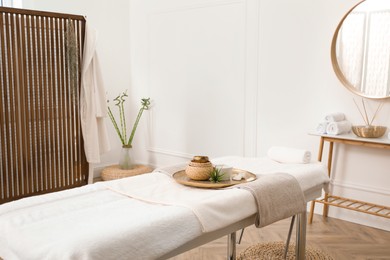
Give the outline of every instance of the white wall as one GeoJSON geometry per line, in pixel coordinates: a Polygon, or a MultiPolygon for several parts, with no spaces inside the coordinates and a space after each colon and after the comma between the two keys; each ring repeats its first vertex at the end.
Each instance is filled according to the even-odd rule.
{"type": "MultiPolygon", "coordinates": [[[[137,161],[159,166],[188,160],[193,154],[205,154],[212,157],[235,154],[245,156],[265,156],[268,149],[275,144],[311,150],[315,159],[318,151],[319,138],[307,135],[327,113],[341,111],[356,125],[363,122],[352,100],[358,98],[341,85],[333,71],[330,60],[330,44],[334,31],[342,15],[359,0],[322,0],[318,1],[304,0],[168,0],[164,1],[148,0],[115,1],[115,5],[93,0],[70,1],[50,0],[24,1],[39,9],[86,14],[100,32],[99,48],[105,71],[104,75],[108,91],[118,92],[124,88],[130,88],[132,105],[142,96],[151,96],[155,105],[141,125],[135,140],[134,155],[137,161]]],[[[388,168],[390,151],[381,151],[370,148],[337,146],[334,153],[339,156],[334,165],[334,177],[335,189],[343,195],[390,206],[390,176],[388,168]]],[[[387,219],[331,208],[329,215],[389,230],[390,226],[387,219]]],[[[114,151],[104,156],[102,164],[97,167],[116,162],[119,142],[112,129],[111,135],[114,151]]],[[[377,120],[377,124],[390,126],[390,104],[387,100],[377,120]]],[[[373,113],[379,101],[369,101],[369,112],[373,113]]],[[[135,104],[129,111],[131,115],[135,115],[137,108],[135,104]]]]}
{"type": "Polygon", "coordinates": [[[155,165],[163,165],[181,161],[186,161],[196,154],[205,154],[211,157],[227,155],[255,155],[256,147],[255,137],[256,119],[257,71],[258,27],[256,14],[258,9],[256,1],[205,1],[195,0],[177,1],[173,0],[163,1],[131,1],[132,63],[134,85],[147,86],[150,95],[156,104],[151,113],[150,134],[144,156],[149,156],[149,162],[155,165]]]}
{"type": "MultiPolygon", "coordinates": [[[[258,155],[263,156],[271,145],[285,145],[310,149],[315,158],[318,153],[319,138],[307,135],[327,113],[340,111],[345,113],[348,119],[354,124],[365,124],[353,102],[353,98],[360,102],[360,98],[356,96],[343,87],[336,77],[333,71],[330,58],[330,46],[334,31],[342,16],[354,5],[360,1],[320,1],[298,0],[294,1],[284,0],[260,0],[260,59],[258,108],[258,155]]],[[[334,172],[335,194],[390,206],[390,197],[389,150],[378,150],[370,148],[336,145],[335,154],[338,157],[333,166],[334,172]]],[[[330,208],[330,215],[390,230],[389,220],[335,208],[330,208]]],[[[389,121],[390,104],[387,100],[385,106],[380,113],[376,123],[382,125],[390,126],[389,121]]],[[[369,101],[371,116],[375,111],[378,101],[369,101]]],[[[321,208],[317,206],[319,214],[321,208]]],[[[326,155],[323,161],[327,160],[326,155]]]]}
{"type": "MultiPolygon", "coordinates": [[[[23,8],[74,14],[86,16],[88,24],[97,30],[98,36],[97,50],[101,64],[107,95],[111,99],[127,89],[129,93],[133,93],[133,87],[131,83],[130,56],[130,28],[129,9],[130,3],[126,0],[116,0],[115,5],[108,1],[78,0],[65,1],[61,0],[23,0],[23,8]]],[[[96,175],[103,167],[117,162],[120,152],[121,144],[108,118],[107,120],[107,127],[110,137],[112,150],[108,153],[102,156],[100,164],[94,165],[96,175]]],[[[126,102],[127,112],[129,116],[128,120],[133,121],[136,115],[141,96],[129,95],[130,102],[126,102]]]]}

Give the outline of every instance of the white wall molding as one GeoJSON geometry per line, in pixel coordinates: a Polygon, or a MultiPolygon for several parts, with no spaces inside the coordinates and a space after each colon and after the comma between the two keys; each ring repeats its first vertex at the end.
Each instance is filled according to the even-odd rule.
{"type": "MultiPolygon", "coordinates": [[[[215,14],[230,20],[238,19],[243,25],[238,36],[241,45],[237,47],[235,42],[227,42],[227,44],[232,44],[232,53],[242,52],[242,56],[240,62],[241,65],[237,65],[239,72],[232,71],[238,75],[243,75],[234,87],[236,92],[241,94],[237,96],[233,104],[242,111],[240,115],[232,115],[233,122],[240,117],[241,122],[237,122],[236,129],[231,133],[241,133],[237,136],[232,135],[234,143],[239,139],[241,144],[239,148],[228,151],[229,155],[255,156],[257,145],[257,96],[259,56],[258,54],[259,44],[259,5],[258,1],[252,0],[233,0],[228,1],[213,1],[190,3],[176,3],[176,6],[166,5],[156,7],[155,5],[147,14],[147,48],[146,52],[147,56],[147,78],[146,80],[150,95],[155,98],[162,96],[158,84],[154,79],[159,77],[154,67],[159,61],[153,52],[154,45],[156,41],[155,34],[160,32],[158,30],[168,30],[172,28],[155,28],[170,19],[181,18],[187,19],[187,14],[191,16],[191,12],[204,12],[209,15],[209,12],[215,12],[215,14]],[[221,8],[218,12],[216,8],[221,8]],[[186,13],[184,18],[182,13],[186,13]]],[[[183,146],[182,149],[174,146],[174,142],[163,146],[159,141],[162,137],[161,130],[162,120],[161,116],[166,116],[157,113],[151,117],[150,126],[151,137],[147,150],[152,153],[165,155],[181,158],[191,158],[191,151],[183,146]]],[[[199,16],[204,19],[208,19],[211,26],[215,21],[203,16],[199,16]]],[[[226,52],[226,56],[233,55],[229,52],[226,52]]],[[[221,30],[225,30],[230,29],[221,27],[221,30]]],[[[228,108],[226,113],[231,113],[228,108]]],[[[220,155],[228,155],[221,152],[220,155]]],[[[208,122],[212,127],[212,122],[208,122]]],[[[166,93],[172,93],[171,90],[166,93]]]]}
{"type": "Polygon", "coordinates": [[[333,180],[332,179],[331,184],[335,186],[358,191],[363,191],[368,193],[372,193],[381,195],[390,196],[390,189],[377,188],[377,187],[363,185],[355,183],[342,181],[337,180],[333,180]]]}
{"type": "Polygon", "coordinates": [[[206,8],[222,6],[229,5],[242,4],[246,2],[245,0],[231,0],[221,1],[215,0],[217,1],[209,1],[202,3],[185,4],[179,7],[174,7],[167,5],[154,11],[149,13],[149,17],[150,16],[161,14],[165,14],[179,12],[184,12],[192,10],[206,8]]]}
{"type": "Polygon", "coordinates": [[[166,155],[170,156],[175,157],[186,159],[192,159],[193,155],[192,154],[182,153],[180,152],[167,150],[155,148],[149,148],[148,151],[151,152],[166,155]]]}
{"type": "Polygon", "coordinates": [[[260,20],[259,14],[260,12],[260,5],[259,1],[247,0],[246,3],[246,46],[245,93],[245,110],[244,133],[244,156],[249,157],[253,157],[257,155],[257,132],[258,110],[258,106],[259,64],[259,48],[260,44],[259,40],[260,38],[259,34],[260,20]]]}

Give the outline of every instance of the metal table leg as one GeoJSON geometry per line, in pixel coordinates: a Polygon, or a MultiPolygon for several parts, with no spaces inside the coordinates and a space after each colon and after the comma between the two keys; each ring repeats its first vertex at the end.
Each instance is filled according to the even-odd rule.
{"type": "Polygon", "coordinates": [[[287,257],[287,255],[289,247],[291,236],[295,220],[296,215],[293,215],[291,221],[290,226],[287,238],[284,251],[283,259],[286,259],[287,257]]]}
{"type": "Polygon", "coordinates": [[[296,224],[296,259],[299,260],[305,260],[306,242],[306,232],[307,218],[307,214],[306,209],[305,211],[297,215],[296,224]]]}
{"type": "Polygon", "coordinates": [[[239,239],[237,243],[240,244],[245,230],[245,229],[244,227],[241,231],[241,233],[239,239]]]}
{"type": "Polygon", "coordinates": [[[228,238],[227,256],[227,258],[229,260],[235,260],[236,258],[236,232],[234,232],[230,234],[229,233],[228,238]]]}

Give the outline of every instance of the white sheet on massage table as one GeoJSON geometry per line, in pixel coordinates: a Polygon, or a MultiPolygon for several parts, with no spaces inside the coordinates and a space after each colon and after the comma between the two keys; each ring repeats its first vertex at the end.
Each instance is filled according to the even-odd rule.
{"type": "MultiPolygon", "coordinates": [[[[75,259],[127,259],[131,258],[144,259],[154,259],[202,234],[201,227],[193,212],[186,207],[174,206],[167,206],[145,203],[106,189],[103,184],[95,184],[76,189],[39,196],[6,204],[0,207],[0,256],[6,259],[19,259],[13,256],[14,252],[21,255],[20,259],[75,259]]],[[[326,169],[319,164],[301,165],[282,165],[266,159],[244,159],[236,157],[214,160],[213,163],[223,163],[254,172],[262,171],[277,172],[283,171],[296,175],[300,185],[309,189],[319,186],[324,180],[322,175],[326,173],[326,169]],[[311,180],[313,171],[317,177],[316,184],[311,180]],[[306,174],[310,180],[306,179],[306,174]]],[[[256,210],[254,203],[251,207],[240,208],[242,219],[254,214],[256,210]]],[[[135,180],[153,175],[146,175],[132,178],[135,180]]],[[[230,224],[237,220],[233,219],[230,224]]]]}
{"type": "Polygon", "coordinates": [[[223,164],[232,166],[235,168],[242,169],[257,174],[287,173],[293,175],[297,180],[300,185],[305,196],[310,193],[314,189],[318,189],[318,186],[326,190],[328,189],[329,180],[326,165],[319,162],[312,162],[307,164],[299,163],[295,164],[291,163],[280,163],[272,160],[267,157],[259,158],[244,158],[236,156],[231,156],[227,157],[223,157],[212,160],[213,164],[223,164]]]}
{"type": "Polygon", "coordinates": [[[182,244],[201,234],[199,223],[191,211],[182,207],[154,205],[138,201],[108,190],[101,185],[89,185],[84,187],[18,201],[0,206],[0,256],[6,260],[45,259],[106,259],[155,259],[182,244]]]}

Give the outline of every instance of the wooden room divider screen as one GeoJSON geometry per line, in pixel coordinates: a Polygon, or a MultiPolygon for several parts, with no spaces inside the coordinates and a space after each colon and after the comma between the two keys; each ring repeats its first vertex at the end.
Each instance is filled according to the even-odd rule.
{"type": "Polygon", "coordinates": [[[88,179],[88,164],[85,159],[82,136],[80,127],[79,96],[82,49],[85,29],[85,18],[82,16],[0,7],[0,80],[1,84],[0,93],[0,154],[1,160],[0,171],[0,204],[24,197],[66,189],[86,184],[88,179]]]}

